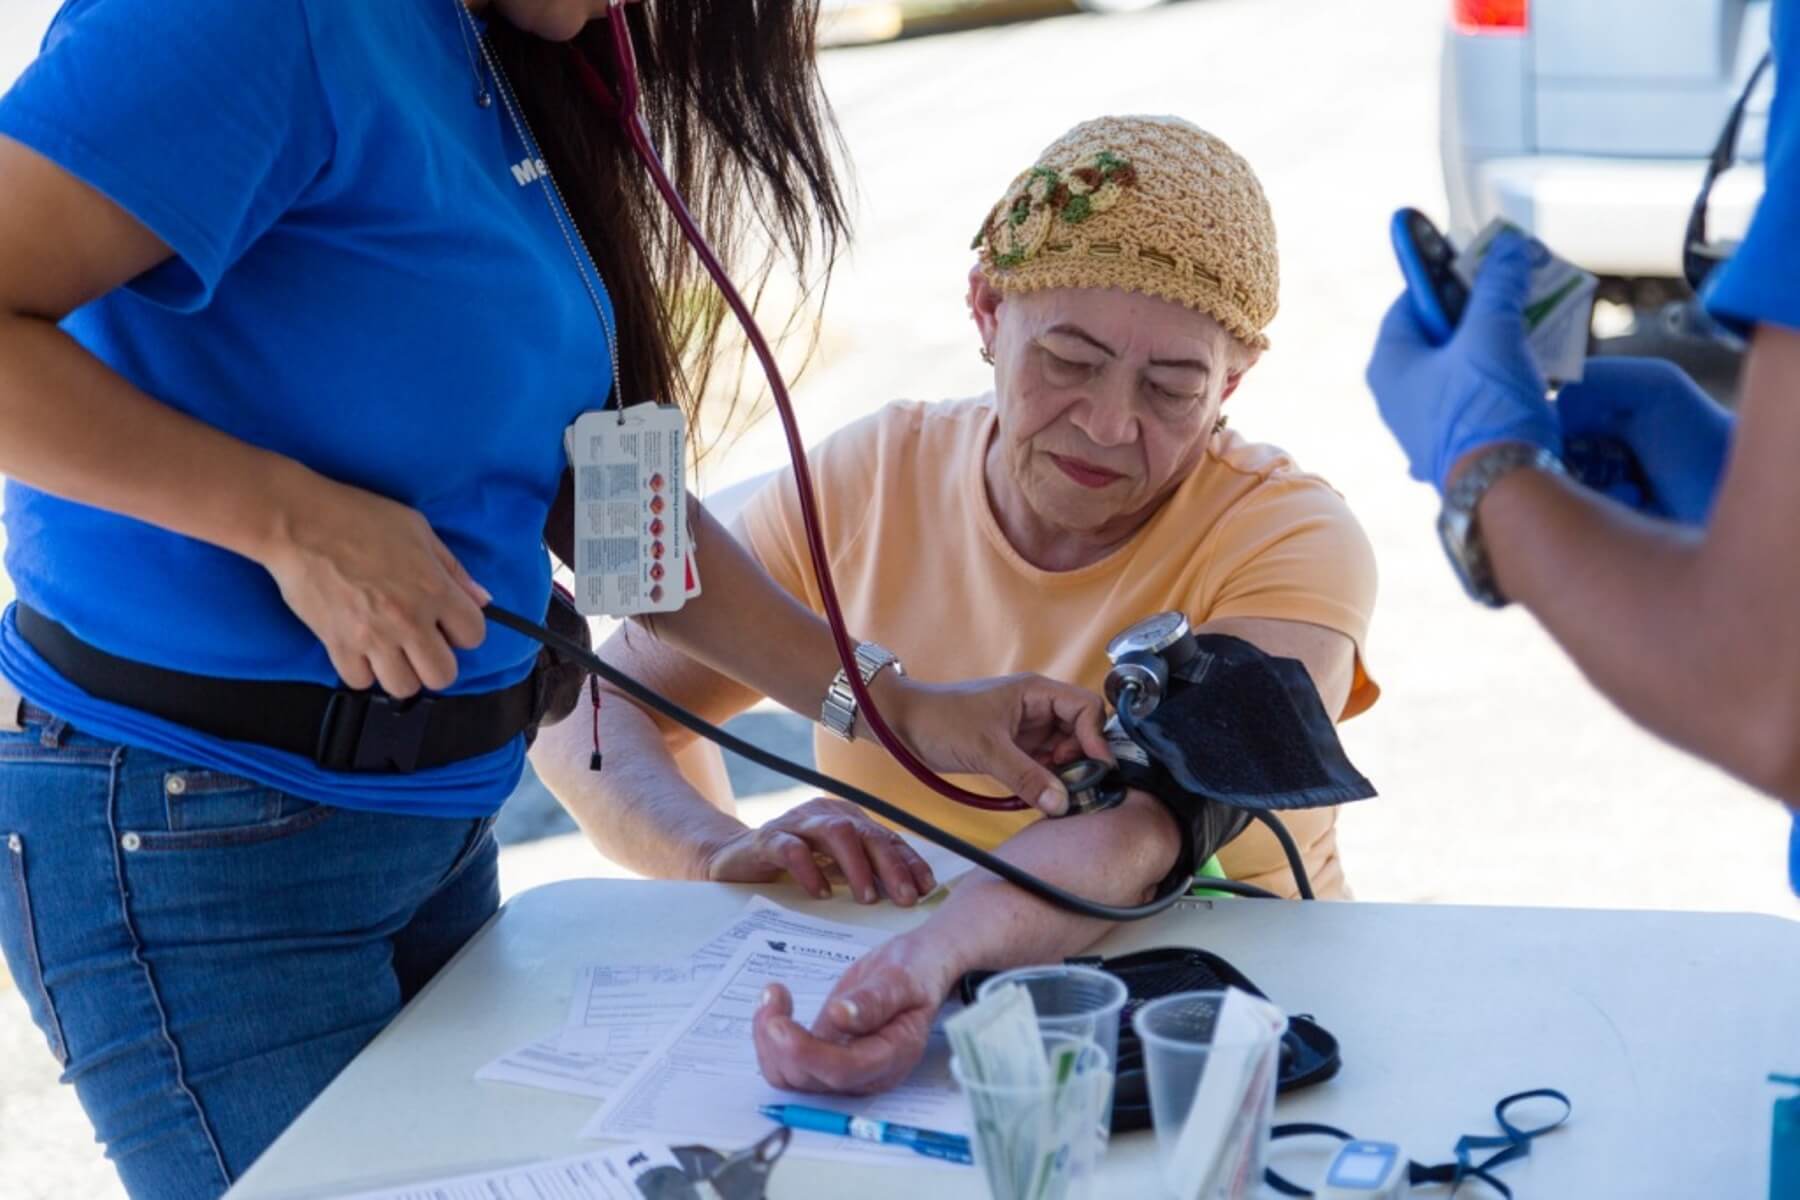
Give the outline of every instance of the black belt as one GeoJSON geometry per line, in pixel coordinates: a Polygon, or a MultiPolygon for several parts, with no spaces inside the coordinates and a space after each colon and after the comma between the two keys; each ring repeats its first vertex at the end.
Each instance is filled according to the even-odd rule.
{"type": "Polygon", "coordinates": [[[405,772],[446,765],[501,749],[533,723],[537,709],[536,673],[506,689],[486,693],[437,696],[421,694],[403,701],[372,691],[355,691],[302,682],[230,679],[190,674],[120,658],[87,644],[54,620],[19,602],[15,614],[20,635],[65,678],[91,695],[227,740],[252,743],[308,757],[324,769],[343,772],[405,772]]]}

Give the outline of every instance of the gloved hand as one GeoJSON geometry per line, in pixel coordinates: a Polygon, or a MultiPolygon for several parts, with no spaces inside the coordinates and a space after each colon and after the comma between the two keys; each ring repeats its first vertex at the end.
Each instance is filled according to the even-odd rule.
{"type": "Polygon", "coordinates": [[[1565,439],[1596,438],[1622,442],[1636,458],[1651,492],[1630,506],[1650,514],[1693,525],[1706,521],[1722,472],[1736,420],[1710,397],[1682,369],[1662,359],[1616,357],[1589,359],[1581,382],[1564,387],[1555,405],[1565,439]]]}
{"type": "Polygon", "coordinates": [[[1411,476],[1444,490],[1451,469],[1469,450],[1506,441],[1531,443],[1561,454],[1563,434],[1546,396],[1547,386],[1528,350],[1523,312],[1532,267],[1528,240],[1503,232],[1483,263],[1462,319],[1450,340],[1441,346],[1432,344],[1414,314],[1410,298],[1403,292],[1384,317],[1366,376],[1383,418],[1408,456],[1411,476]]]}

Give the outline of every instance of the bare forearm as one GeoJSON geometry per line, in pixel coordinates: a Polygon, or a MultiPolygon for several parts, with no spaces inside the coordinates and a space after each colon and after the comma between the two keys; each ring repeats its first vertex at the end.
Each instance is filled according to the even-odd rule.
{"type": "MultiPolygon", "coordinates": [[[[1007,861],[1083,896],[1113,904],[1134,904],[1146,901],[1173,866],[1179,851],[1179,831],[1165,808],[1147,795],[1133,793],[1121,807],[1102,814],[1036,822],[1004,844],[997,853],[1007,861]]],[[[965,971],[1055,961],[1086,949],[1113,927],[1109,922],[1070,914],[982,871],[959,882],[928,922],[907,934],[936,965],[946,988],[965,971]]]]}
{"type": "Polygon", "coordinates": [[[1532,610],[1597,688],[1649,729],[1765,788],[1767,771],[1743,715],[1770,664],[1756,661],[1766,642],[1744,623],[1750,614],[1734,606],[1700,532],[1641,518],[1562,479],[1532,471],[1517,471],[1499,480],[1481,504],[1478,518],[1502,592],[1532,610]]]}
{"type": "MultiPolygon", "coordinates": [[[[809,719],[817,719],[826,689],[840,666],[827,624],[778,585],[734,537],[696,503],[692,508],[696,545],[703,563],[704,592],[678,612],[640,620],[658,639],[809,719]]],[[[890,682],[891,671],[877,678],[877,693],[890,682]]],[[[867,728],[858,720],[859,735],[867,728]]]]}
{"type": "Polygon", "coordinates": [[[0,321],[0,474],[63,498],[132,517],[261,561],[268,547],[281,536],[291,497],[306,487],[311,473],[293,461],[249,445],[144,395],[44,318],[13,316],[0,321]]]}
{"type": "Polygon", "coordinates": [[[745,825],[712,805],[683,778],[656,722],[625,697],[609,693],[601,706],[600,736],[605,752],[603,770],[590,770],[592,708],[585,698],[573,717],[541,732],[532,752],[533,768],[594,844],[608,858],[638,873],[656,878],[705,879],[707,855],[715,847],[744,832],[745,825]]]}

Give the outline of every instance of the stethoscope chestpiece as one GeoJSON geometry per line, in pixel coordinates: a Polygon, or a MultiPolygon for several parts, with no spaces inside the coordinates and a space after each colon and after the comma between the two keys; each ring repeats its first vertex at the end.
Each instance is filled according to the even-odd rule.
{"type": "Polygon", "coordinates": [[[1058,776],[1067,790],[1069,803],[1063,817],[1106,811],[1122,803],[1126,793],[1126,784],[1114,767],[1100,760],[1083,758],[1057,768],[1058,776]]]}

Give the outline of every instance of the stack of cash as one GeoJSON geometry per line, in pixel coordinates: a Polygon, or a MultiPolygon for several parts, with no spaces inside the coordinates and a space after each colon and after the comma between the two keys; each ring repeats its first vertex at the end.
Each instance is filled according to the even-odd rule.
{"type": "Polygon", "coordinates": [[[1170,1195],[1180,1200],[1247,1200],[1261,1194],[1262,1170],[1277,1080],[1280,1040],[1287,1020],[1278,1008],[1237,988],[1227,989],[1212,1032],[1211,1045],[1197,1089],[1163,1172],[1170,1195]]]}
{"type": "Polygon", "coordinates": [[[1030,992],[1014,983],[985,994],[980,1002],[947,1020],[944,1027],[956,1058],[956,1072],[970,1104],[973,1121],[973,1149],[995,1200],[1064,1200],[1088,1182],[1102,1138],[1098,1119],[1113,1079],[1103,1053],[1091,1041],[1057,1034],[1047,1038],[1040,1030],[1030,992]]]}
{"type": "Polygon", "coordinates": [[[1581,380],[1588,349],[1591,317],[1597,284],[1595,276],[1554,255],[1546,246],[1512,223],[1496,217],[1458,255],[1451,268],[1466,286],[1473,287],[1479,269],[1501,231],[1511,231],[1530,241],[1532,268],[1525,310],[1529,349],[1544,378],[1554,386],[1581,380]]]}

